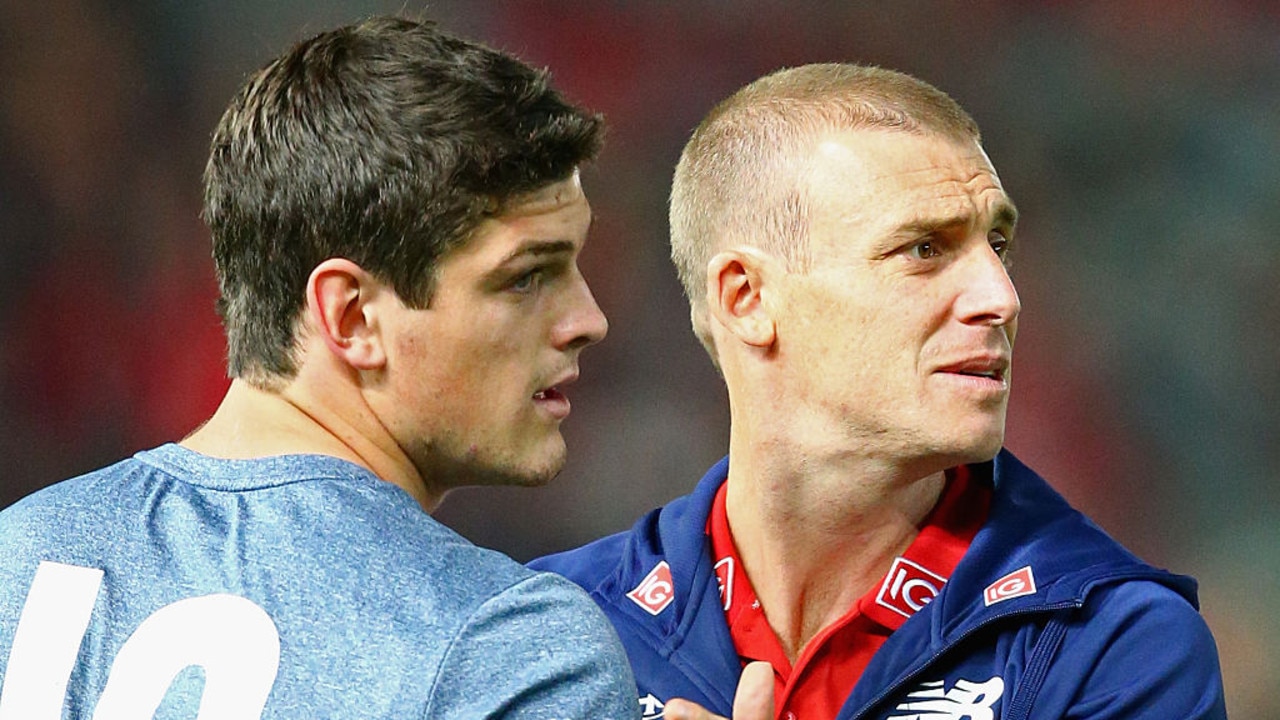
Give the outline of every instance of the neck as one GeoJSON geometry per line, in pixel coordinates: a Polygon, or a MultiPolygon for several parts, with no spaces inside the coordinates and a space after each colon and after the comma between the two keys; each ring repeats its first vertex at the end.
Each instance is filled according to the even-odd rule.
{"type": "Polygon", "coordinates": [[[767,617],[790,660],[794,661],[809,640],[842,616],[885,575],[894,558],[904,552],[917,535],[919,526],[941,496],[945,477],[941,471],[917,476],[869,458],[843,453],[824,454],[820,448],[788,446],[784,443],[745,442],[736,436],[731,439],[727,502],[728,517],[737,550],[767,617]]]}
{"type": "Polygon", "coordinates": [[[433,511],[442,499],[443,492],[430,487],[411,462],[356,393],[346,389],[329,387],[317,393],[305,377],[298,377],[279,392],[260,389],[236,378],[212,417],[179,443],[182,447],[213,457],[229,459],[252,459],[289,454],[316,454],[336,457],[356,464],[409,492],[427,512],[433,511]]]}

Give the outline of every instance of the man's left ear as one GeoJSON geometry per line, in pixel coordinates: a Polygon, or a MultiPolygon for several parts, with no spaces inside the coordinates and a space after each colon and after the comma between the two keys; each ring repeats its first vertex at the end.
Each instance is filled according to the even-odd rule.
{"type": "Polygon", "coordinates": [[[357,264],[344,258],[330,258],[317,265],[310,274],[306,289],[306,316],[313,332],[320,336],[331,353],[353,368],[360,371],[380,369],[387,360],[381,328],[378,302],[385,300],[389,289],[357,264]]]}

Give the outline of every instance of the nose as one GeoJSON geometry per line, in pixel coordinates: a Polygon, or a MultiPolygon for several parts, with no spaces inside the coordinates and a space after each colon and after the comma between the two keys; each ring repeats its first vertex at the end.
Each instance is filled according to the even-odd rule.
{"type": "Polygon", "coordinates": [[[580,349],[599,342],[606,336],[608,329],[608,320],[596,302],[588,285],[579,272],[577,276],[576,288],[566,314],[557,328],[556,344],[567,349],[580,349]]]}
{"type": "Polygon", "coordinates": [[[963,287],[957,309],[963,322],[970,324],[988,325],[998,327],[1013,326],[1021,310],[1020,300],[1006,264],[987,243],[983,242],[980,249],[964,265],[966,271],[962,279],[963,287]]]}

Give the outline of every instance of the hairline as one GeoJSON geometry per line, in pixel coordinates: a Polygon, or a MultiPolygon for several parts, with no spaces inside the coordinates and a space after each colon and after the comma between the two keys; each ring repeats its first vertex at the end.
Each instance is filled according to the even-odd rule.
{"type": "Polygon", "coordinates": [[[672,186],[670,216],[672,257],[689,304],[693,329],[718,367],[718,361],[706,324],[705,264],[728,244],[745,244],[783,259],[791,271],[806,271],[810,265],[808,217],[811,200],[805,169],[819,143],[837,133],[870,131],[900,132],[982,147],[981,131],[970,115],[945,93],[915,77],[874,67],[839,64],[819,64],[781,70],[751,82],[717,105],[698,125],[681,154],[672,186]],[[726,155],[734,142],[754,150],[748,162],[727,162],[715,155],[726,155]],[[722,197],[710,202],[711,191],[697,185],[712,180],[722,197]],[[744,196],[757,202],[743,202],[744,196]]]}

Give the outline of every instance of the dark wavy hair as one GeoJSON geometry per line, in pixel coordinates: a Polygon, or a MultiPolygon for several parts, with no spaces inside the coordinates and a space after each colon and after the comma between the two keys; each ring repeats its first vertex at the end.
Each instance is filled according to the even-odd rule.
{"type": "Polygon", "coordinates": [[[249,77],[226,111],[215,132],[204,178],[204,218],[212,232],[214,257],[221,295],[217,305],[228,339],[228,374],[265,387],[296,374],[295,336],[309,274],[317,264],[330,257],[346,257],[391,286],[410,307],[426,307],[432,295],[434,270],[442,256],[464,243],[483,218],[501,211],[507,201],[569,176],[599,151],[604,126],[601,117],[570,104],[550,86],[548,74],[506,54],[444,32],[431,22],[382,16],[320,34],[299,44],[249,77]]]}

